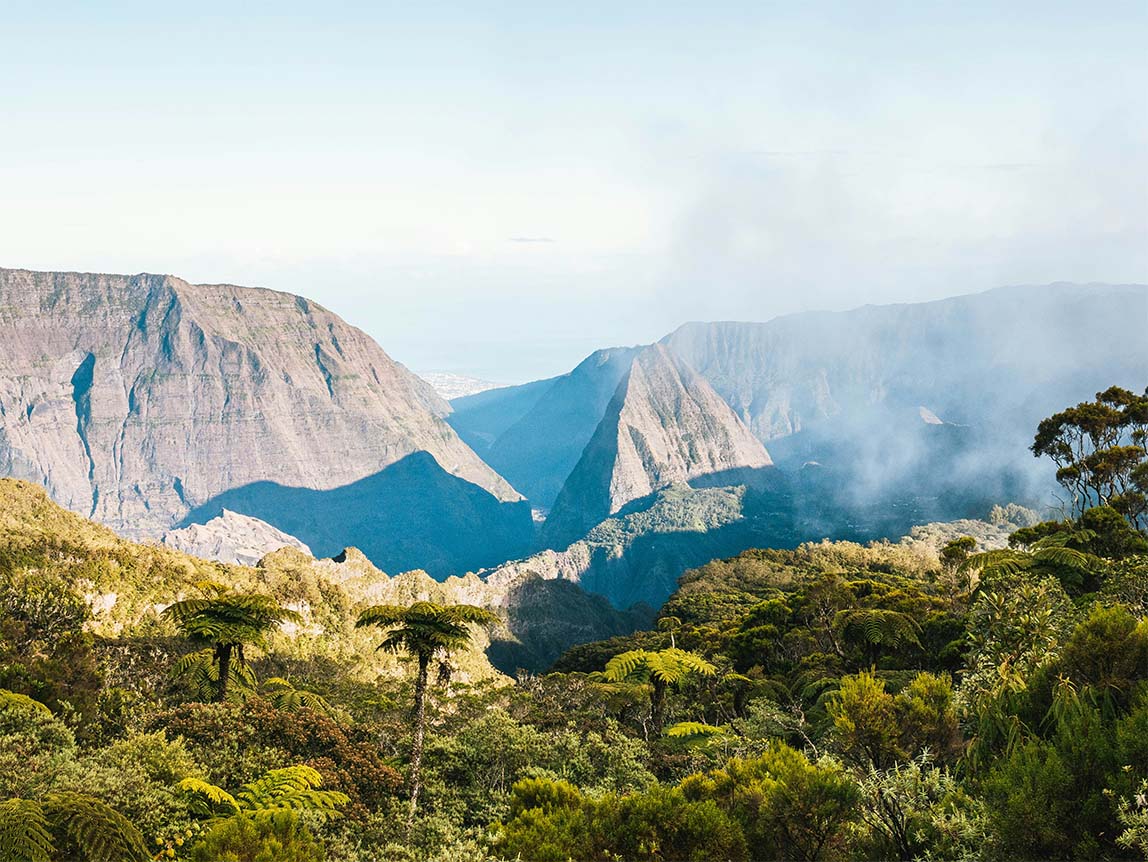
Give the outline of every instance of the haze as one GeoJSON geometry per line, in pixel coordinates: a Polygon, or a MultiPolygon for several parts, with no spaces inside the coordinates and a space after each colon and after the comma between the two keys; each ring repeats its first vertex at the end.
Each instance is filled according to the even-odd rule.
{"type": "Polygon", "coordinates": [[[909,3],[507,4],[204,4],[176,13],[146,3],[6,5],[0,37],[0,265],[41,269],[170,272],[195,281],[263,285],[310,296],[368,331],[395,357],[416,370],[444,370],[511,382],[563,372],[596,347],[652,341],[686,320],[762,320],[798,310],[939,297],[1014,283],[1148,281],[1148,3],[909,3]]]}

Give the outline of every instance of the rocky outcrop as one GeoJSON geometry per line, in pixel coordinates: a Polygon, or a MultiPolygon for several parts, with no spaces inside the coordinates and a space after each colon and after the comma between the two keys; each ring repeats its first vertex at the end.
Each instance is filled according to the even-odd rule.
{"type": "Polygon", "coordinates": [[[777,494],[746,485],[698,488],[679,483],[656,493],[633,511],[626,509],[594,526],[583,536],[561,550],[543,550],[527,558],[509,562],[478,574],[495,589],[506,591],[530,578],[574,583],[590,592],[607,597],[616,608],[657,608],[674,592],[679,577],[692,567],[754,547],[789,547],[797,542],[788,506],[777,494]]]}
{"type": "Polygon", "coordinates": [[[162,536],[160,544],[199,558],[234,564],[253,566],[268,554],[285,547],[290,547],[310,556],[312,551],[307,545],[261,520],[224,509],[220,515],[202,524],[193,524],[185,528],[169,531],[162,536]]]}
{"type": "Polygon", "coordinates": [[[636,354],[582,455],[563,486],[545,527],[548,540],[559,545],[576,538],[626,505],[675,484],[708,477],[711,483],[735,485],[754,478],[754,474],[772,466],[769,454],[708,383],[662,345],[653,345],[636,354]]]}
{"type": "MultiPolygon", "coordinates": [[[[430,386],[393,360],[364,333],[302,296],[226,285],[192,285],[168,275],[128,276],[0,270],[0,473],[41,482],[58,502],[133,537],[158,537],[196,511],[214,518],[223,495],[268,482],[277,487],[326,491],[350,486],[424,452],[444,474],[489,497],[496,517],[521,533],[530,531],[528,510],[512,504],[522,498],[460,440],[442,418],[451,410],[430,386]]],[[[283,530],[274,513],[245,511],[234,504],[231,509],[257,516],[283,530]]],[[[386,490],[418,498],[421,489],[391,484],[386,490]]],[[[450,566],[484,565],[486,560],[452,559],[450,566]]],[[[440,530],[463,530],[445,514],[440,530]]],[[[521,548],[518,538],[514,547],[490,552],[513,554],[521,548]]],[[[341,544],[358,543],[359,536],[347,534],[341,544]]]]}

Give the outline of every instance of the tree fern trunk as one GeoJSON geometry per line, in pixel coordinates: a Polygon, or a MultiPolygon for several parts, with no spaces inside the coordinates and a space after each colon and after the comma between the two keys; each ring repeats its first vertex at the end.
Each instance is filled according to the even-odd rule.
{"type": "Polygon", "coordinates": [[[655,736],[659,736],[662,730],[664,721],[664,708],[666,688],[666,683],[660,680],[655,677],[652,681],[653,689],[651,697],[651,719],[652,729],[655,736]]]}
{"type": "Polygon", "coordinates": [[[431,656],[425,652],[418,655],[418,674],[415,687],[415,724],[411,758],[410,784],[411,788],[410,803],[407,828],[409,833],[412,828],[421,787],[421,762],[423,751],[425,732],[425,703],[428,678],[428,669],[431,656]]]}
{"type": "Polygon", "coordinates": [[[232,646],[228,644],[218,644],[215,649],[218,662],[218,674],[216,702],[223,703],[227,698],[232,652],[232,646]]]}

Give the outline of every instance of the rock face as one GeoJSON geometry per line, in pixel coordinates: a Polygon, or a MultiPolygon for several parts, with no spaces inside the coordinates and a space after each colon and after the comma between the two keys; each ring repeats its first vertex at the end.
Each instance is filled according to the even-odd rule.
{"type": "MultiPolygon", "coordinates": [[[[192,285],[168,275],[125,276],[0,270],[0,473],[42,483],[58,502],[133,537],[158,537],[197,510],[211,517],[219,514],[222,495],[267,482],[279,487],[325,491],[350,486],[423,452],[443,474],[490,497],[493,511],[522,534],[529,534],[529,514],[517,493],[460,440],[443,419],[450,409],[431,387],[386,355],[368,336],[318,305],[287,293],[225,285],[192,285]]],[[[387,492],[417,498],[420,488],[390,484],[387,492]]],[[[276,518],[230,506],[281,527],[276,518]]],[[[347,534],[341,544],[352,544],[361,537],[347,534]]],[[[466,566],[472,562],[456,558],[450,565],[466,566]]],[[[452,529],[448,513],[442,528],[452,529]]]]}
{"type": "Polygon", "coordinates": [[[574,539],[630,503],[672,485],[706,477],[711,484],[739,485],[755,473],[773,465],[767,451],[708,383],[662,345],[654,345],[639,352],[630,363],[590,441],[563,486],[546,525],[548,539],[560,545],[574,539]]]}
{"type": "Polygon", "coordinates": [[[267,555],[284,547],[290,547],[310,556],[312,550],[299,540],[258,519],[224,509],[221,515],[202,524],[198,524],[165,533],[160,541],[163,545],[196,557],[232,564],[253,566],[267,555]]]}
{"type": "Polygon", "coordinates": [[[572,582],[593,593],[604,595],[619,609],[638,604],[657,609],[675,591],[678,578],[689,569],[752,547],[789,548],[797,543],[789,512],[777,503],[777,496],[748,486],[694,488],[681,484],[657,492],[641,509],[625,510],[599,523],[584,536],[561,550],[543,550],[523,560],[509,562],[479,574],[491,587],[502,590],[528,576],[572,582]]]}
{"type": "Polygon", "coordinates": [[[548,380],[505,389],[453,402],[454,414],[447,419],[488,463],[526,495],[534,506],[549,508],[593,435],[600,419],[639,350],[635,348],[615,348],[595,352],[568,374],[548,380]]]}

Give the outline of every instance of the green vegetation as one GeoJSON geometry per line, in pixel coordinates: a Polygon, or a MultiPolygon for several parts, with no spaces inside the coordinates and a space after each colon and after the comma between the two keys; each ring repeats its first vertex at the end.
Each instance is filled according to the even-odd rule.
{"type": "MultiPolygon", "coordinates": [[[[279,552],[258,568],[220,566],[125,541],[57,508],[28,485],[0,483],[0,858],[37,861],[146,859],[326,862],[537,860],[803,860],[1148,859],[1148,542],[1141,512],[1129,501],[1139,474],[1129,467],[1065,520],[1037,523],[1020,510],[1001,510],[995,520],[1017,528],[966,536],[938,527],[902,543],[809,543],[793,550],[756,549],[688,572],[650,630],[572,648],[544,675],[496,676],[480,657],[499,618],[420,576],[387,579],[363,566],[329,570],[292,552],[279,552]]],[[[1098,450],[1144,445],[1135,399],[1112,389],[1098,397],[1100,420],[1119,412],[1123,437],[1064,437],[1075,454],[1059,471],[1098,450]]],[[[1097,405],[1083,405],[1040,432],[1054,442],[1097,405]]]]}

